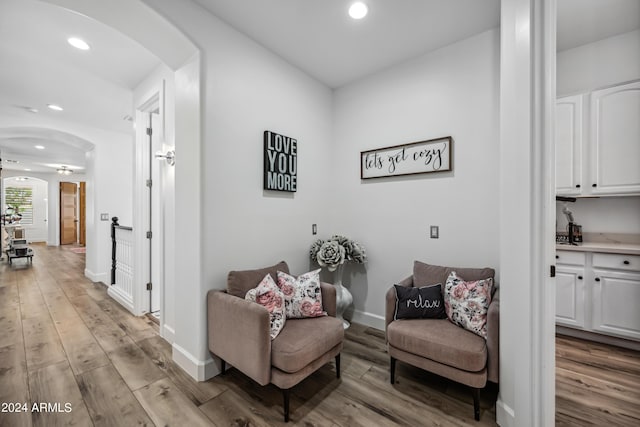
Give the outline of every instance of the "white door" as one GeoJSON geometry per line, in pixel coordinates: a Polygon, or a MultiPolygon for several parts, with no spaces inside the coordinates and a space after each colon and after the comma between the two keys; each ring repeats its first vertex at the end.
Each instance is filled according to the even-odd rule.
{"type": "Polygon", "coordinates": [[[583,184],[590,185],[592,194],[617,194],[640,193],[640,81],[632,83],[613,87],[592,92],[591,99],[591,121],[590,134],[591,156],[591,182],[583,184]]]}
{"type": "Polygon", "coordinates": [[[581,191],[582,167],[582,147],[583,141],[582,132],[583,96],[581,95],[559,98],[556,103],[555,161],[556,163],[556,193],[560,195],[579,195],[581,191]]]}
{"type": "Polygon", "coordinates": [[[585,327],[584,315],[585,301],[584,268],[578,267],[561,266],[559,265],[556,272],[556,323],[559,325],[581,328],[585,327]]]}
{"type": "Polygon", "coordinates": [[[593,324],[591,329],[608,334],[640,340],[640,311],[637,304],[640,300],[640,274],[602,270],[594,270],[594,281],[592,305],[593,324]]]}
{"type": "Polygon", "coordinates": [[[159,114],[154,112],[150,114],[152,132],[150,150],[150,173],[151,185],[150,190],[151,194],[150,199],[150,228],[152,235],[150,248],[151,252],[151,267],[150,274],[152,286],[150,293],[150,313],[158,313],[161,307],[160,302],[160,298],[163,276],[162,249],[162,238],[163,232],[162,227],[163,223],[162,218],[162,194],[161,190],[162,184],[160,176],[160,168],[163,166],[154,157],[155,153],[160,151],[162,147],[160,135],[161,135],[161,123],[159,114]]]}

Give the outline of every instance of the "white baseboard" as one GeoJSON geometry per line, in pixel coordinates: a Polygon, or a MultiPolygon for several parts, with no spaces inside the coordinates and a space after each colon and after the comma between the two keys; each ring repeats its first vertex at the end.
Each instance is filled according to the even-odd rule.
{"type": "Polygon", "coordinates": [[[95,273],[87,269],[84,270],[84,275],[93,282],[101,282],[106,284],[110,281],[109,278],[109,274],[107,273],[95,273]]]}
{"type": "Polygon", "coordinates": [[[511,408],[503,402],[499,395],[496,405],[496,421],[499,426],[504,427],[516,427],[515,418],[515,414],[512,408],[511,408]]]}
{"type": "Polygon", "coordinates": [[[175,330],[171,327],[165,324],[161,329],[161,335],[168,343],[173,344],[175,340],[175,330]]]}
{"type": "Polygon", "coordinates": [[[192,377],[198,381],[205,381],[219,374],[220,374],[220,368],[214,359],[210,357],[203,361],[199,360],[181,347],[174,343],[172,346],[173,349],[172,354],[173,361],[192,377]]]}
{"type": "Polygon", "coordinates": [[[111,298],[115,300],[135,316],[139,315],[135,313],[133,301],[131,296],[124,294],[120,289],[115,286],[108,286],[107,293],[111,298]]]}
{"type": "Polygon", "coordinates": [[[351,321],[357,323],[361,324],[377,329],[385,331],[385,318],[386,317],[358,310],[354,310],[353,315],[351,321]]]}

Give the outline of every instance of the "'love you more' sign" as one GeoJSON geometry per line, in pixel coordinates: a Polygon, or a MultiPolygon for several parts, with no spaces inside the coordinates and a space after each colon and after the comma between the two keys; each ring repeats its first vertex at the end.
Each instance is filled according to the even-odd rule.
{"type": "Polygon", "coordinates": [[[271,190],[293,192],[297,192],[297,140],[292,138],[269,131],[264,131],[264,179],[263,188],[266,190],[271,190]]]}

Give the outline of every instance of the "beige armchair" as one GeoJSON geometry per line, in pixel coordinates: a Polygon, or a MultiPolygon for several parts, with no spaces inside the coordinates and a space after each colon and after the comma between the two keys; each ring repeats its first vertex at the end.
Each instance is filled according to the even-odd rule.
{"type": "MultiPolygon", "coordinates": [[[[392,385],[395,381],[395,367],[398,360],[466,385],[472,389],[474,405],[474,419],[480,420],[480,391],[488,381],[499,383],[499,290],[494,293],[489,307],[487,323],[487,340],[454,324],[447,319],[407,319],[395,320],[396,298],[394,286],[386,293],[386,336],[388,352],[390,356],[390,381],[392,385]]],[[[457,268],[434,266],[415,261],[414,274],[398,284],[407,287],[418,287],[440,283],[444,286],[451,271],[456,271],[459,276],[469,281],[494,277],[495,271],[489,268],[481,269],[457,268]]]]}
{"type": "Polygon", "coordinates": [[[337,378],[340,378],[340,353],[343,346],[344,330],[341,321],[335,318],[336,312],[336,290],[331,284],[321,283],[322,305],[328,316],[302,319],[287,319],[283,329],[275,339],[270,340],[270,319],[268,310],[260,305],[244,299],[246,292],[255,287],[267,273],[277,279],[277,271],[289,272],[287,264],[283,261],[276,265],[258,270],[236,271],[229,272],[226,291],[208,291],[208,344],[210,352],[221,359],[221,369],[224,374],[227,362],[261,385],[273,384],[282,390],[284,402],[284,419],[286,423],[289,419],[289,399],[290,389],[335,357],[337,378]]]}

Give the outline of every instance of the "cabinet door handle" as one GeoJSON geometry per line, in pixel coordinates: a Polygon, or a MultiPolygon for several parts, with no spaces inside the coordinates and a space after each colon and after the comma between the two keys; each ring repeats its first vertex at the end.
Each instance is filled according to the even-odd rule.
{"type": "Polygon", "coordinates": [[[577,278],[580,280],[583,280],[583,276],[579,275],[577,278]]]}
{"type": "Polygon", "coordinates": [[[600,282],[600,278],[596,277],[595,280],[596,282],[600,282]]]}
{"type": "Polygon", "coordinates": [[[627,260],[624,260],[623,263],[624,265],[628,265],[631,263],[627,260]]]}
{"type": "Polygon", "coordinates": [[[575,188],[576,187],[577,188],[581,188],[581,185],[580,184],[576,184],[575,188]]]}
{"type": "Polygon", "coordinates": [[[591,185],[593,186],[591,187],[597,187],[597,184],[595,183],[591,185]]]}

